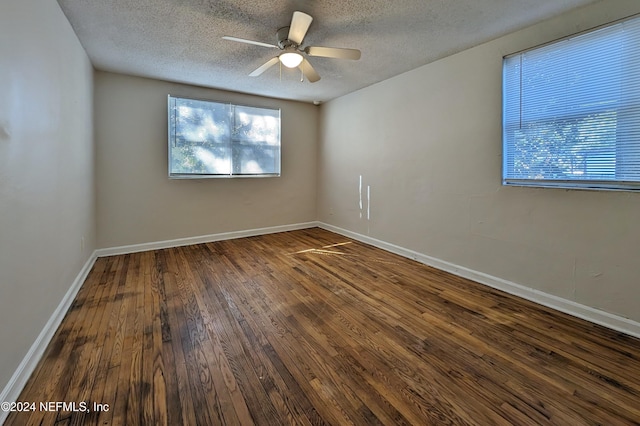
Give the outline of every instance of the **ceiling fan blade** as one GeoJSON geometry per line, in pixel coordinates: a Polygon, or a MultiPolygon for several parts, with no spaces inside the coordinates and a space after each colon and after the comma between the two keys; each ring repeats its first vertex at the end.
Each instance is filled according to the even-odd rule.
{"type": "Polygon", "coordinates": [[[279,62],[279,58],[278,57],[274,57],[258,68],[251,73],[250,72],[249,76],[254,77],[256,77],[260,75],[264,72],[269,68],[279,62]]]}
{"type": "Polygon", "coordinates": [[[342,48],[322,47],[310,46],[303,49],[308,55],[313,56],[342,59],[359,60],[361,57],[361,52],[356,49],[342,48]]]}
{"type": "Polygon", "coordinates": [[[277,46],[272,44],[265,43],[257,41],[250,40],[229,36],[223,36],[222,38],[229,41],[233,41],[238,42],[266,47],[273,48],[277,48],[277,46]]]}
{"type": "Polygon", "coordinates": [[[304,59],[303,60],[299,67],[301,70],[303,74],[307,79],[308,81],[312,83],[316,82],[320,80],[320,76],[318,74],[308,61],[308,60],[304,59]]]}
{"type": "Polygon", "coordinates": [[[304,38],[313,19],[310,15],[296,10],[293,14],[288,36],[287,38],[300,46],[304,38]]]}

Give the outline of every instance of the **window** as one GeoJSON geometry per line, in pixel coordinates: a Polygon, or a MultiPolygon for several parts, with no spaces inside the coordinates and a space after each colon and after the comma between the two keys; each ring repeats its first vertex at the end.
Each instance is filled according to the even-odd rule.
{"type": "Polygon", "coordinates": [[[640,190],[640,19],[634,18],[537,48],[505,57],[503,65],[503,184],[580,188],[640,190]]]}
{"type": "Polygon", "coordinates": [[[280,176],[280,110],[243,106],[168,96],[169,136],[169,177],[174,178],[241,177],[280,176]]]}

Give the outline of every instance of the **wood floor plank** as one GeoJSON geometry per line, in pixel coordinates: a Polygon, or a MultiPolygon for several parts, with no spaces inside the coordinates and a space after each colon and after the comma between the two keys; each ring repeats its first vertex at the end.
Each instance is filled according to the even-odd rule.
{"type": "MultiPolygon", "coordinates": [[[[101,259],[95,263],[94,267],[87,277],[85,285],[81,288],[54,337],[44,354],[39,369],[34,372],[32,381],[28,382],[23,392],[29,392],[32,396],[30,402],[35,402],[37,406],[42,402],[46,403],[51,401],[47,395],[58,395],[59,399],[53,401],[63,401],[74,373],[76,364],[81,353],[79,349],[86,343],[87,337],[82,335],[82,330],[87,328],[91,323],[89,319],[93,313],[89,306],[94,295],[104,289],[99,285],[101,277],[108,269],[112,259],[101,259]]],[[[53,411],[38,408],[30,413],[25,413],[25,422],[31,424],[52,424],[61,417],[68,418],[67,410],[53,411]]]]}
{"type": "Polygon", "coordinates": [[[110,401],[117,390],[117,380],[122,351],[123,338],[120,319],[126,317],[127,307],[125,294],[127,290],[126,280],[129,261],[129,257],[117,257],[114,266],[114,274],[111,281],[106,282],[112,289],[112,301],[109,306],[105,306],[105,315],[108,319],[103,332],[96,337],[105,343],[100,366],[98,368],[98,375],[92,392],[91,403],[106,404],[103,409],[92,413],[96,418],[95,424],[111,424],[113,409],[106,401],[110,401]]]}
{"type": "Polygon", "coordinates": [[[129,263],[126,272],[126,289],[124,296],[123,311],[118,325],[119,331],[120,347],[115,352],[117,356],[114,360],[118,375],[114,379],[115,392],[111,398],[105,395],[107,399],[104,403],[110,403],[111,409],[113,415],[112,420],[113,424],[125,424],[128,418],[139,416],[139,412],[135,412],[128,404],[130,400],[130,394],[133,390],[129,379],[132,374],[132,360],[137,356],[134,352],[138,349],[133,346],[135,331],[135,319],[137,311],[137,296],[139,292],[137,284],[139,277],[139,254],[128,255],[129,263]]]}
{"type": "MultiPolygon", "coordinates": [[[[204,329],[195,298],[192,285],[193,279],[193,273],[188,267],[181,248],[169,253],[172,261],[176,266],[177,296],[181,303],[177,305],[179,338],[184,353],[189,386],[185,397],[193,399],[193,407],[196,412],[193,416],[199,424],[214,424],[221,423],[215,395],[211,395],[212,402],[209,403],[208,396],[212,391],[210,367],[206,360],[207,358],[201,344],[204,340],[204,329]]],[[[216,368],[212,359],[211,366],[216,368]]]]}
{"type": "Polygon", "coordinates": [[[547,424],[552,425],[640,425],[640,340],[570,316],[324,230],[311,229],[115,256],[98,259],[20,397],[20,401],[86,403],[89,411],[72,411],[70,405],[60,409],[9,414],[6,424],[185,425],[438,425],[442,424],[477,425],[547,424]],[[109,409],[93,410],[95,403],[109,409]]]}
{"type": "Polygon", "coordinates": [[[169,389],[167,409],[167,417],[171,425],[176,424],[196,424],[196,410],[194,406],[194,400],[190,390],[190,377],[183,342],[187,337],[182,330],[184,317],[181,307],[181,300],[178,294],[177,276],[179,273],[174,260],[173,251],[163,250],[159,253],[160,261],[159,266],[163,272],[164,291],[166,299],[166,320],[168,325],[163,328],[163,353],[165,353],[168,367],[167,388],[169,389]],[[169,364],[172,359],[174,364],[169,364]]]}

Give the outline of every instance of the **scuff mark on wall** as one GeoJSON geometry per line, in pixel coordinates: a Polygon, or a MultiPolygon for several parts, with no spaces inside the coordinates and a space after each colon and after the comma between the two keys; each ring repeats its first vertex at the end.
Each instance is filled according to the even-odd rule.
{"type": "Polygon", "coordinates": [[[363,210],[362,191],[362,175],[360,175],[359,178],[359,214],[361,220],[363,215],[363,210]]]}
{"type": "Polygon", "coordinates": [[[573,262],[572,281],[572,296],[574,301],[577,300],[577,290],[576,279],[577,263],[577,259],[574,259],[573,262]]]}
{"type": "Polygon", "coordinates": [[[367,220],[370,220],[370,187],[371,186],[367,185],[367,220]]]}
{"type": "Polygon", "coordinates": [[[370,234],[370,192],[370,187],[371,186],[367,185],[367,234],[370,234]]]}
{"type": "Polygon", "coordinates": [[[359,218],[362,219],[366,217],[367,223],[367,233],[369,233],[369,222],[371,218],[371,189],[370,185],[366,185],[366,201],[363,197],[363,176],[359,174],[359,182],[358,186],[359,198],[359,218]],[[365,210],[365,200],[366,202],[366,213],[365,210]]]}

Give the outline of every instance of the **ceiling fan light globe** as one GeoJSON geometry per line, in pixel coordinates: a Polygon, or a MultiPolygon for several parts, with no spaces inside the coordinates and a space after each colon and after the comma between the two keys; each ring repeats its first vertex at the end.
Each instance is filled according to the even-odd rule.
{"type": "Polygon", "coordinates": [[[296,52],[285,52],[280,55],[279,58],[281,62],[285,67],[290,68],[295,68],[299,66],[303,59],[302,55],[296,52]]]}

